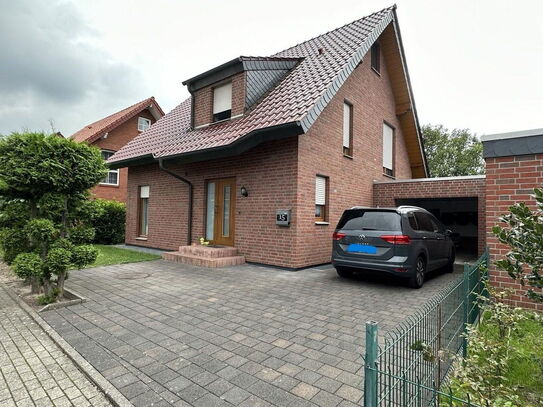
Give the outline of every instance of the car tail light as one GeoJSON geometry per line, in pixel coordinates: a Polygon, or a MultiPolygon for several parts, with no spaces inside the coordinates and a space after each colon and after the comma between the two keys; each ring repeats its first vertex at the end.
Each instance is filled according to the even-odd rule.
{"type": "Polygon", "coordinates": [[[346,234],[344,233],[334,232],[333,235],[333,240],[340,240],[346,236],[346,234]]]}
{"type": "Polygon", "coordinates": [[[400,244],[405,245],[410,243],[410,239],[409,236],[405,235],[383,235],[379,237],[390,244],[400,244]]]}

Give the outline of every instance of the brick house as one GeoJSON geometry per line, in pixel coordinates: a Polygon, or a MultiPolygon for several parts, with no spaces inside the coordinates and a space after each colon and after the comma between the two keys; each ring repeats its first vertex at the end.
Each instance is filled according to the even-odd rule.
{"type": "MultiPolygon", "coordinates": [[[[103,156],[106,160],[132,140],[141,132],[149,127],[165,114],[153,96],[133,105],[84,127],[72,135],[72,139],[78,142],[85,142],[101,149],[103,156]]],[[[92,197],[126,202],[127,190],[127,168],[110,169],[106,178],[97,186],[91,190],[92,197]]]]}
{"type": "Polygon", "coordinates": [[[204,237],[216,245],[234,247],[247,261],[291,268],[297,268],[329,262],[333,229],[344,209],[352,205],[373,205],[373,181],[378,180],[408,179],[427,176],[426,162],[395,9],[390,7],[268,57],[240,57],[184,81],[191,96],[154,125],[123,147],[108,161],[112,168],[128,167],[128,184],[126,244],[173,250],[204,237]]]}

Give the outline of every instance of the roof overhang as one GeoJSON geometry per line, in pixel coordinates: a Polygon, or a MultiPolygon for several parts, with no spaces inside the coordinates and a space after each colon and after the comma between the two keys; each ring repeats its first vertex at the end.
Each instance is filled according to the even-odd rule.
{"type": "Polygon", "coordinates": [[[218,66],[182,82],[182,84],[187,86],[190,93],[194,92],[200,89],[225,79],[243,71],[243,62],[241,57],[238,57],[218,66]]]}
{"type": "Polygon", "coordinates": [[[179,164],[186,164],[235,156],[239,155],[265,142],[282,139],[299,135],[303,133],[303,129],[298,121],[284,124],[255,130],[240,138],[232,143],[222,146],[215,147],[202,150],[198,150],[176,155],[166,156],[154,156],[150,155],[142,156],[132,159],[113,162],[108,164],[110,168],[115,169],[130,166],[142,165],[160,161],[174,161],[179,164]]]}

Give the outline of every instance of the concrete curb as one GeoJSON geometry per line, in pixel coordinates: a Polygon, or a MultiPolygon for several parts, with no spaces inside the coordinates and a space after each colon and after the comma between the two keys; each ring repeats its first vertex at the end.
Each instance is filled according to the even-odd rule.
{"type": "Polygon", "coordinates": [[[12,291],[10,287],[2,283],[0,284],[6,291],[11,298],[15,300],[28,315],[43,329],[53,342],[55,342],[63,352],[79,369],[106,397],[115,407],[133,407],[133,404],[124,396],[87,361],[52,328],[42,319],[40,315],[12,291]]]}
{"type": "Polygon", "coordinates": [[[37,312],[39,313],[66,307],[83,303],[87,301],[87,299],[79,294],[72,290],[65,289],[64,290],[64,298],[69,297],[73,298],[69,301],[65,301],[60,303],[54,303],[46,305],[37,312]]]}

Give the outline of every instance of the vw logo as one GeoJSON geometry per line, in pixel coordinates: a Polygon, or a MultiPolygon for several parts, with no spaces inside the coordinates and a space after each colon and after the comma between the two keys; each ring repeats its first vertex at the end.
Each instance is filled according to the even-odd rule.
{"type": "Polygon", "coordinates": [[[359,237],[361,240],[365,240],[366,238],[367,237],[363,234],[360,234],[359,237]]]}

